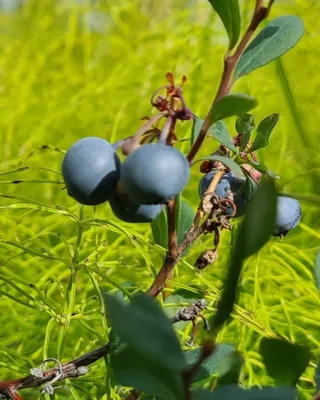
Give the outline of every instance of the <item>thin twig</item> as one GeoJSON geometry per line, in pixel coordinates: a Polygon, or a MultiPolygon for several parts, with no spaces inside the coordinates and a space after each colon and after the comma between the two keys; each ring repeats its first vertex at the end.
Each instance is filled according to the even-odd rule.
{"type": "MultiPolygon", "coordinates": [[[[23,389],[42,386],[55,378],[59,372],[59,368],[55,367],[43,372],[43,376],[36,376],[31,374],[27,376],[13,380],[7,381],[0,381],[0,394],[6,395],[10,400],[23,400],[17,392],[17,391],[23,389]]],[[[57,382],[63,380],[71,378],[75,378],[83,375],[81,368],[91,364],[108,354],[110,349],[110,344],[108,343],[94,350],[67,363],[62,365],[62,372],[57,382]]]]}

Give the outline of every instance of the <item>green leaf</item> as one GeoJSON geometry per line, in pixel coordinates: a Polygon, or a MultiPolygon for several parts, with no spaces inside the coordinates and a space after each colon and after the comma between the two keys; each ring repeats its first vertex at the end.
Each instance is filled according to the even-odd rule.
{"type": "Polygon", "coordinates": [[[249,201],[246,207],[246,212],[238,233],[235,248],[232,255],[229,270],[226,278],[222,297],[217,307],[217,312],[213,319],[212,324],[214,331],[217,332],[227,320],[233,310],[233,306],[236,300],[237,287],[242,267],[243,261],[248,257],[257,252],[266,243],[274,228],[277,205],[277,196],[273,181],[266,181],[259,187],[253,196],[249,201]]]}
{"type": "MultiPolygon", "coordinates": [[[[214,138],[222,145],[235,152],[236,150],[231,137],[227,129],[226,124],[222,121],[218,121],[209,128],[208,133],[214,138]]],[[[204,122],[205,121],[194,115],[193,123],[191,139],[191,144],[193,144],[199,134],[201,128],[204,122]]]]}
{"type": "Polygon", "coordinates": [[[179,196],[177,197],[176,212],[176,219],[177,235],[177,239],[178,245],[180,245],[193,222],[195,215],[195,214],[192,207],[187,201],[183,200],[181,202],[181,197],[179,196]]]}
{"type": "Polygon", "coordinates": [[[193,400],[296,400],[297,392],[294,387],[264,387],[260,388],[256,387],[253,387],[249,390],[242,389],[238,386],[234,385],[225,385],[218,388],[213,392],[206,390],[193,390],[191,398],[193,400]]]}
{"type": "Polygon", "coordinates": [[[160,364],[154,359],[133,349],[129,346],[125,346],[118,351],[111,354],[111,362],[117,382],[125,386],[133,387],[141,391],[149,393],[153,393],[169,400],[183,400],[183,388],[181,374],[165,367],[160,364]]]}
{"type": "Polygon", "coordinates": [[[212,120],[213,123],[219,120],[227,118],[233,116],[241,116],[243,115],[258,105],[257,100],[250,96],[244,94],[236,93],[232,93],[227,95],[226,95],[213,105],[210,111],[212,120]]]}
{"type": "Polygon", "coordinates": [[[230,158],[216,155],[211,155],[209,156],[200,158],[195,161],[194,161],[193,165],[194,164],[198,162],[208,160],[212,160],[219,161],[233,171],[233,172],[238,178],[244,177],[244,174],[241,167],[234,161],[231,159],[230,158]]]}
{"type": "Polygon", "coordinates": [[[271,62],[284,54],[292,48],[300,39],[303,35],[304,31],[304,25],[302,20],[300,17],[291,15],[284,15],[270,21],[264,29],[260,32],[243,53],[235,69],[234,80],[251,72],[256,69],[261,67],[271,62]]]}
{"type": "MultiPolygon", "coordinates": [[[[180,245],[186,233],[192,225],[194,218],[195,214],[191,205],[185,200],[181,200],[180,194],[176,199],[176,221],[177,239],[178,245],[180,245]]],[[[153,236],[156,243],[165,248],[169,247],[168,246],[168,223],[167,210],[168,209],[164,208],[157,217],[153,220],[151,224],[153,236]]],[[[184,256],[187,252],[187,248],[183,253],[184,256]]]]}
{"type": "Polygon", "coordinates": [[[258,126],[257,131],[257,135],[251,147],[250,148],[249,152],[252,152],[267,146],[269,142],[269,138],[272,132],[272,131],[278,122],[279,120],[279,114],[275,113],[274,113],[262,120],[258,126]]]}
{"type": "Polygon", "coordinates": [[[229,38],[229,50],[231,50],[236,44],[239,38],[241,27],[241,19],[239,7],[238,0],[208,0],[221,19],[226,30],[229,38]]]}
{"type": "Polygon", "coordinates": [[[247,176],[245,185],[244,194],[245,199],[249,200],[254,194],[257,190],[259,186],[258,185],[251,177],[247,176]]]}
{"type": "Polygon", "coordinates": [[[239,380],[240,372],[244,363],[244,359],[242,355],[236,351],[232,351],[234,352],[227,353],[221,360],[219,367],[218,374],[219,376],[217,384],[218,386],[223,385],[234,384],[238,384],[239,380]]]}
{"type": "Polygon", "coordinates": [[[257,190],[248,204],[247,210],[238,235],[235,250],[235,257],[243,260],[257,252],[261,249],[268,240],[274,228],[276,216],[277,204],[277,193],[273,181],[268,180],[262,183],[262,184],[257,190]]]}
{"type": "Polygon", "coordinates": [[[315,265],[315,273],[314,271],[315,277],[316,286],[320,292],[320,251],[319,249],[316,256],[315,265]]]}
{"type": "Polygon", "coordinates": [[[151,222],[151,227],[154,240],[156,243],[164,248],[167,248],[168,244],[168,232],[167,215],[167,211],[166,207],[163,207],[161,211],[157,217],[151,222]]]}
{"type": "MultiPolygon", "coordinates": [[[[203,362],[193,378],[193,382],[200,381],[210,376],[218,373],[221,361],[225,355],[230,353],[234,351],[234,346],[227,344],[217,344],[214,353],[203,362]]],[[[199,360],[201,354],[202,348],[197,348],[192,350],[184,352],[186,360],[188,365],[192,365],[199,360]]]]}
{"type": "Polygon", "coordinates": [[[275,379],[277,385],[290,386],[295,386],[297,383],[299,378],[307,367],[311,358],[311,353],[306,347],[277,339],[264,338],[260,345],[260,351],[265,365],[270,376],[275,379]]]}
{"type": "Polygon", "coordinates": [[[231,151],[236,152],[236,148],[233,143],[230,135],[227,129],[225,122],[220,120],[215,123],[211,126],[209,130],[209,134],[213,137],[220,142],[220,144],[226,147],[231,150],[231,151]]]}
{"type": "Polygon", "coordinates": [[[320,391],[320,363],[319,363],[316,368],[315,373],[315,377],[316,387],[317,391],[320,391]]]}
{"type": "Polygon", "coordinates": [[[250,139],[251,133],[255,126],[254,116],[251,114],[246,113],[241,117],[237,118],[236,123],[236,129],[237,133],[241,134],[240,143],[240,148],[241,150],[245,150],[248,143],[250,139]]]}
{"type": "Polygon", "coordinates": [[[171,324],[156,301],[150,297],[142,294],[134,296],[131,303],[127,305],[112,296],[106,295],[105,300],[107,314],[111,321],[115,334],[119,336],[120,340],[129,345],[134,350],[149,358],[157,361],[157,363],[168,369],[180,371],[185,367],[185,360],[178,340],[171,324]]]}

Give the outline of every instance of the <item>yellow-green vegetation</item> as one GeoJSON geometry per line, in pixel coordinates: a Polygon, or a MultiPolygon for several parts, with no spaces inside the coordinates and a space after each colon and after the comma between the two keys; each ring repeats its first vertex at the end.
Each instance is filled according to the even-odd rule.
{"type": "MultiPolygon", "coordinates": [[[[20,11],[8,14],[0,13],[0,197],[0,380],[9,379],[28,374],[31,367],[39,365],[44,358],[53,357],[66,361],[107,342],[109,329],[104,315],[103,292],[147,291],[162,263],[165,250],[154,244],[149,225],[128,224],[115,219],[108,204],[81,208],[65,191],[60,170],[63,155],[73,142],[85,136],[100,136],[112,142],[131,135],[140,127],[142,117],[151,113],[150,96],[155,89],[165,83],[165,73],[171,71],[178,80],[184,73],[188,79],[183,89],[188,105],[199,117],[204,118],[216,92],[222,69],[222,58],[228,43],[222,25],[205,0],[102,0],[98,1],[54,0],[29,0],[20,11]]],[[[274,4],[271,16],[293,14],[302,16],[307,33],[295,48],[279,60],[240,79],[234,90],[252,95],[260,101],[254,113],[258,122],[270,113],[280,113],[280,121],[273,134],[268,149],[258,151],[259,158],[280,175],[279,189],[300,199],[302,206],[302,223],[282,240],[273,237],[260,253],[247,260],[242,275],[239,301],[233,313],[233,320],[219,333],[218,342],[234,343],[246,358],[241,382],[248,385],[272,384],[265,371],[258,350],[260,337],[279,337],[308,346],[312,352],[312,363],[298,383],[304,398],[309,399],[314,392],[314,365],[320,358],[320,298],[313,279],[314,261],[320,238],[319,220],[320,190],[320,144],[319,137],[320,115],[316,109],[320,101],[318,66],[320,3],[316,0],[280,0],[274,4]]],[[[229,231],[224,233],[218,259],[214,265],[201,272],[195,271],[193,265],[199,254],[211,245],[212,238],[202,238],[180,262],[170,283],[170,290],[181,288],[204,294],[212,314],[222,288],[233,239],[229,231]]],[[[91,366],[89,374],[58,390],[55,399],[100,399],[107,392],[114,399],[120,398],[112,390],[112,375],[106,373],[106,364],[102,360],[91,366]]],[[[183,194],[196,209],[198,202],[198,183],[201,176],[196,163],[191,172],[191,180],[183,194]]],[[[180,150],[186,154],[190,146],[191,122],[179,123],[177,133],[181,141],[180,150]]],[[[206,139],[200,155],[206,156],[218,146],[214,139],[206,139]]],[[[35,399],[43,397],[38,388],[24,391],[24,399],[35,399]]],[[[243,2],[243,21],[249,20],[253,2],[243,2]]],[[[188,339],[192,326],[177,331],[182,344],[188,339]]],[[[234,118],[227,122],[233,135],[234,118]]],[[[166,308],[177,304],[166,303],[166,308]]]]}

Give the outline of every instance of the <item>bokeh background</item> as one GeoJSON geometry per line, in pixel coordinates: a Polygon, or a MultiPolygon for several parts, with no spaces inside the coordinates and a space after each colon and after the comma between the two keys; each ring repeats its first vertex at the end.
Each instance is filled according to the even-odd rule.
{"type": "MultiPolygon", "coordinates": [[[[104,316],[103,291],[123,293],[147,289],[163,259],[163,250],[153,244],[149,225],[129,225],[117,220],[110,211],[108,204],[84,209],[85,224],[78,224],[79,207],[64,191],[60,169],[64,151],[77,139],[87,136],[101,136],[112,142],[134,133],[141,124],[141,118],[152,113],[149,99],[154,90],[165,83],[165,73],[171,70],[178,81],[184,73],[188,79],[183,89],[188,104],[195,114],[204,118],[218,87],[227,40],[221,23],[206,0],[27,0],[0,0],[0,314],[0,378],[8,379],[27,374],[30,368],[49,356],[66,361],[100,345],[108,339],[108,324],[104,316]],[[76,251],[77,269],[71,262],[76,251]]],[[[274,112],[280,112],[280,121],[273,134],[268,148],[259,152],[259,159],[280,175],[279,189],[301,197],[303,216],[299,227],[282,241],[274,237],[258,255],[249,259],[242,274],[239,303],[233,314],[233,320],[220,334],[218,341],[232,343],[247,357],[241,380],[247,385],[272,384],[265,371],[258,352],[259,341],[263,336],[280,337],[306,345],[313,351],[312,363],[298,384],[304,399],[310,399],[315,389],[313,378],[315,364],[320,358],[320,298],[313,279],[314,261],[319,244],[320,165],[319,112],[320,81],[318,70],[320,55],[320,2],[316,0],[277,0],[269,18],[284,14],[300,15],[305,22],[306,34],[297,46],[279,60],[240,79],[234,90],[255,96],[260,102],[254,113],[257,121],[274,112]]],[[[193,270],[193,262],[202,251],[210,246],[211,238],[201,239],[177,268],[171,290],[188,289],[195,298],[206,296],[212,312],[219,296],[228,263],[233,237],[226,231],[217,263],[200,273],[193,270]]],[[[92,366],[88,375],[72,382],[57,391],[55,399],[106,399],[106,392],[114,399],[119,398],[112,388],[112,378],[101,361],[92,366]]],[[[196,208],[199,201],[197,187],[201,175],[195,165],[190,182],[182,195],[196,208]]],[[[249,20],[254,1],[241,1],[244,27],[249,20]]],[[[190,138],[191,123],[186,122],[178,126],[179,139],[190,138]]],[[[191,326],[181,325],[177,331],[182,343],[189,337],[191,326]]],[[[207,138],[200,155],[210,154],[218,144],[207,138]]],[[[37,389],[24,391],[24,399],[44,398],[37,389]]],[[[183,301],[177,296],[164,307],[170,313],[183,301]]],[[[190,145],[188,140],[181,140],[179,149],[186,154],[190,145]]],[[[232,135],[234,122],[232,118],[228,123],[232,135]]]]}

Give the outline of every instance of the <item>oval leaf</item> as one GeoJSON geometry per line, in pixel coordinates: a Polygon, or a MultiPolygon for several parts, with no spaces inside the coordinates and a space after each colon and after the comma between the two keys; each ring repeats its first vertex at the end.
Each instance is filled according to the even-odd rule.
{"type": "Polygon", "coordinates": [[[269,138],[272,132],[272,131],[278,122],[279,120],[279,114],[275,113],[276,114],[272,114],[261,121],[257,129],[257,135],[251,147],[250,148],[249,152],[252,152],[259,149],[267,146],[269,142],[269,138]]]}
{"type": "Polygon", "coordinates": [[[303,35],[304,31],[304,25],[302,20],[299,16],[285,15],[274,19],[260,32],[243,53],[235,69],[234,80],[251,72],[256,69],[261,67],[267,64],[286,53],[288,51],[298,42],[303,35]]]}
{"type": "Polygon", "coordinates": [[[236,120],[236,130],[238,134],[241,134],[240,143],[240,148],[241,150],[245,150],[250,139],[251,133],[255,126],[254,116],[251,114],[246,113],[244,116],[240,117],[236,120]]]}
{"type": "Polygon", "coordinates": [[[306,347],[288,342],[283,340],[264,338],[260,345],[260,351],[265,365],[270,376],[275,380],[277,385],[290,386],[295,386],[297,383],[299,378],[307,367],[311,358],[311,353],[306,347]]]}
{"type": "Polygon", "coordinates": [[[237,238],[235,250],[235,257],[243,260],[244,259],[252,255],[260,250],[268,240],[274,228],[276,216],[277,204],[277,193],[273,181],[265,181],[256,191],[253,196],[249,201],[246,213],[237,238]]]}
{"type": "Polygon", "coordinates": [[[239,7],[238,0],[209,0],[209,1],[213,8],[217,13],[222,21],[227,32],[229,39],[229,50],[231,50],[236,44],[239,38],[241,27],[241,19],[239,7]]]}
{"type": "Polygon", "coordinates": [[[118,351],[111,354],[111,362],[117,382],[125,386],[133,387],[138,390],[150,393],[154,393],[168,400],[175,400],[183,398],[183,388],[181,375],[165,368],[154,360],[136,351],[129,346],[125,346],[118,351]]]}
{"type": "MultiPolygon", "coordinates": [[[[216,139],[220,144],[235,152],[237,151],[232,141],[232,139],[227,129],[226,124],[222,121],[218,121],[210,127],[208,131],[209,135],[216,139]]],[[[193,144],[199,134],[201,128],[204,122],[205,121],[194,115],[193,123],[191,139],[191,144],[193,144]]]]}
{"type": "Polygon", "coordinates": [[[173,329],[172,325],[156,301],[148,296],[141,294],[134,296],[130,304],[126,304],[118,300],[113,296],[105,295],[105,303],[108,317],[111,321],[115,333],[124,343],[129,345],[134,350],[163,366],[171,370],[180,371],[185,367],[185,360],[178,340],[173,329]]]}
{"type": "Polygon", "coordinates": [[[194,164],[198,162],[208,160],[212,160],[219,161],[233,171],[236,176],[240,178],[245,176],[241,168],[236,162],[231,159],[230,158],[216,155],[210,155],[210,156],[198,159],[192,164],[194,164]]]}
{"type": "Polygon", "coordinates": [[[213,330],[217,333],[229,317],[233,309],[234,304],[236,300],[237,291],[237,287],[244,259],[258,251],[266,243],[274,228],[276,216],[277,200],[276,190],[272,181],[266,181],[257,189],[253,196],[249,201],[247,206],[245,215],[237,236],[235,248],[232,255],[229,269],[225,281],[223,293],[220,301],[217,307],[217,312],[212,321],[213,330]]]}
{"type": "Polygon", "coordinates": [[[257,100],[250,96],[244,94],[236,93],[231,93],[223,97],[213,105],[210,111],[212,120],[213,123],[219,120],[227,118],[233,116],[241,116],[243,115],[258,105],[257,100]]]}
{"type": "MultiPolygon", "coordinates": [[[[216,344],[214,353],[203,362],[200,367],[197,371],[193,378],[193,382],[200,381],[210,376],[218,373],[220,364],[222,359],[228,354],[234,351],[234,346],[227,344],[216,344]]],[[[202,350],[201,348],[197,348],[192,350],[184,352],[186,360],[188,365],[193,365],[199,360],[202,350]]]]}
{"type": "MultiPolygon", "coordinates": [[[[181,196],[179,195],[176,200],[176,223],[177,239],[178,245],[180,245],[193,222],[195,214],[191,205],[185,200],[181,200],[181,196]]],[[[169,247],[168,246],[168,229],[167,210],[165,207],[158,216],[153,220],[151,224],[153,236],[156,243],[165,248],[169,247]]],[[[183,256],[187,253],[185,249],[183,256]]]]}
{"type": "Polygon", "coordinates": [[[168,244],[168,231],[167,216],[167,212],[166,207],[163,207],[160,213],[159,214],[151,223],[152,232],[154,240],[156,243],[164,248],[167,248],[168,244]]]}

